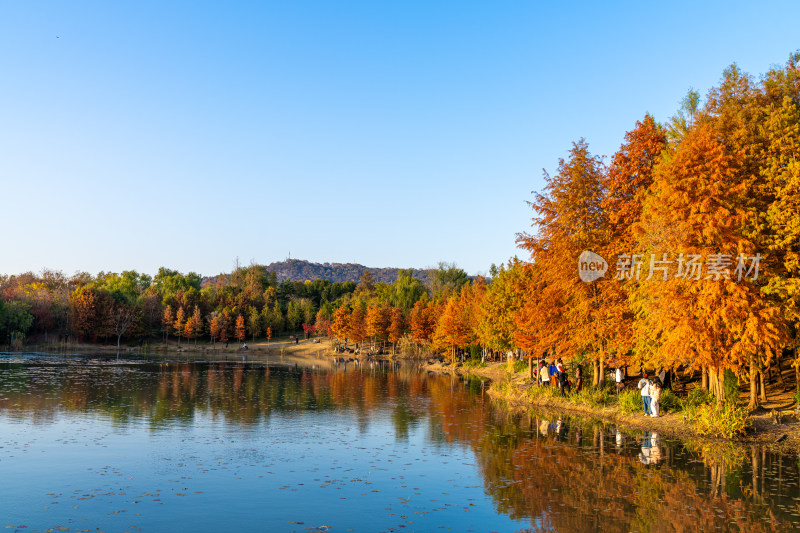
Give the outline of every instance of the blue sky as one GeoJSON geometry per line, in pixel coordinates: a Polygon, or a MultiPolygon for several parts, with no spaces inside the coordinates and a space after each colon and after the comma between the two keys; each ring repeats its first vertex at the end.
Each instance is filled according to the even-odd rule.
{"type": "Polygon", "coordinates": [[[235,258],[264,264],[290,257],[322,262],[357,262],[368,266],[425,267],[451,261],[474,275],[517,254],[515,233],[530,230],[530,191],[542,189],[542,168],[552,172],[575,140],[585,137],[594,154],[611,156],[633,124],[647,112],[662,122],[674,113],[689,86],[705,94],[731,62],[757,77],[800,48],[800,2],[710,2],[698,7],[689,2],[564,3],[443,1],[129,2],[9,0],[0,4],[0,194],[4,219],[0,274],[52,268],[66,272],[134,269],[152,274],[161,266],[208,275],[230,271],[235,258]]]}

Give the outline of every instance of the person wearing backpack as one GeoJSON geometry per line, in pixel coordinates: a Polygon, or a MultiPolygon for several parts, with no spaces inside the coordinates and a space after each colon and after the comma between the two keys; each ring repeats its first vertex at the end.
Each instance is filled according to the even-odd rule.
{"type": "Polygon", "coordinates": [[[558,375],[559,387],[562,397],[566,396],[569,391],[569,384],[568,373],[563,368],[558,375]]]}
{"type": "Polygon", "coordinates": [[[644,409],[645,416],[651,415],[651,410],[650,387],[651,383],[648,377],[647,372],[643,371],[642,373],[642,377],[637,385],[640,390],[641,395],[644,409]]]}
{"type": "Polygon", "coordinates": [[[550,379],[551,379],[549,370],[548,366],[546,362],[542,361],[540,371],[540,378],[543,386],[550,386],[550,379]]]}
{"type": "Polygon", "coordinates": [[[558,385],[558,379],[557,381],[558,371],[555,362],[551,362],[548,368],[551,379],[552,377],[550,384],[555,387],[558,385]]]}

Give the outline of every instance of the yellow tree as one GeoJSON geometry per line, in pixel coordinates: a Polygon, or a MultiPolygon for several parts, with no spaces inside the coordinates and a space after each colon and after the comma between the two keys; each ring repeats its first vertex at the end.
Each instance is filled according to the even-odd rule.
{"type": "MultiPolygon", "coordinates": [[[[800,51],[792,54],[784,68],[776,68],[769,72],[763,82],[767,102],[765,106],[765,119],[758,125],[763,127],[765,142],[759,177],[768,198],[768,206],[764,211],[766,240],[770,258],[764,291],[780,305],[787,330],[787,348],[794,353],[795,374],[800,388],[800,359],[798,355],[798,337],[797,325],[800,321],[800,252],[797,245],[800,240],[800,159],[800,103],[797,98],[800,93],[800,51]]],[[[751,390],[751,403],[755,403],[751,390]]]]}
{"type": "MultiPolygon", "coordinates": [[[[515,319],[516,314],[523,305],[528,289],[519,282],[526,267],[518,261],[513,261],[507,268],[502,265],[492,279],[491,284],[487,287],[481,303],[476,309],[477,326],[476,331],[478,341],[482,346],[495,352],[504,352],[520,346],[515,340],[515,333],[518,329],[515,319]]],[[[529,356],[534,352],[525,350],[529,356]]]]}

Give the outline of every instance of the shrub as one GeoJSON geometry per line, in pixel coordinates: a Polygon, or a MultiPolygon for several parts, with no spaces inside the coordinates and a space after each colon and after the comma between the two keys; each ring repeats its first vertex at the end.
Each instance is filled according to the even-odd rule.
{"type": "Polygon", "coordinates": [[[680,398],[671,390],[666,388],[662,390],[662,391],[659,403],[660,407],[663,412],[671,412],[678,411],[682,409],[682,403],[680,398]]]}
{"type": "Polygon", "coordinates": [[[613,384],[608,384],[610,385],[603,388],[589,387],[585,387],[580,393],[570,396],[571,400],[577,403],[583,403],[590,406],[597,407],[603,407],[613,403],[615,396],[613,392],[613,384]]]}
{"type": "Polygon", "coordinates": [[[735,374],[730,369],[726,369],[724,373],[723,385],[723,389],[725,396],[725,398],[734,401],[738,401],[739,391],[739,385],[738,380],[735,374]]]}
{"type": "Polygon", "coordinates": [[[481,359],[481,350],[480,346],[476,345],[470,345],[469,348],[469,359],[473,361],[480,361],[481,359]]]}
{"type": "MultiPolygon", "coordinates": [[[[618,403],[621,410],[627,413],[639,413],[643,411],[643,405],[640,392],[636,389],[623,389],[618,396],[618,403]]],[[[663,392],[662,397],[663,399],[663,392]]]]}
{"type": "Polygon", "coordinates": [[[487,363],[481,362],[480,358],[476,359],[478,360],[472,359],[468,359],[462,366],[467,369],[472,368],[485,368],[487,363]]]}
{"type": "Polygon", "coordinates": [[[516,360],[515,359],[513,369],[514,367],[514,373],[518,373],[520,372],[527,371],[528,369],[528,362],[525,360],[516,360]]]}
{"type": "Polygon", "coordinates": [[[530,400],[534,400],[544,398],[549,398],[560,397],[559,389],[558,388],[546,385],[542,385],[540,386],[534,386],[530,387],[527,391],[528,396],[530,400]]]}
{"type": "Polygon", "coordinates": [[[748,417],[747,409],[738,405],[734,402],[726,402],[721,405],[702,405],[697,408],[689,421],[694,424],[698,432],[703,435],[726,438],[731,439],[742,435],[751,428],[751,422],[748,417]]]}
{"type": "Polygon", "coordinates": [[[706,404],[710,404],[714,402],[714,396],[707,391],[705,391],[698,387],[691,390],[686,399],[682,401],[684,409],[688,407],[697,407],[706,404]]]}

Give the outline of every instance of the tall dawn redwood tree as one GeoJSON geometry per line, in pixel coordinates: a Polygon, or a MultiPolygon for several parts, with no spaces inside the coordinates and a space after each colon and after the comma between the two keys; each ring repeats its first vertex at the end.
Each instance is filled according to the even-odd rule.
{"type": "Polygon", "coordinates": [[[608,242],[608,224],[602,205],[604,194],[604,166],[600,158],[591,155],[585,140],[573,144],[568,160],[560,159],[556,176],[545,175],[546,186],[543,194],[537,194],[530,204],[536,215],[533,220],[534,234],[519,234],[517,241],[519,246],[529,252],[541,275],[540,299],[529,303],[534,307],[523,314],[527,322],[542,321],[555,315],[559,318],[549,326],[540,342],[548,347],[548,354],[570,359],[585,354],[594,362],[594,384],[602,386],[607,347],[612,325],[604,317],[604,295],[606,285],[613,282],[604,277],[589,284],[581,281],[577,271],[578,258],[583,250],[601,251],[608,242]],[[555,313],[547,306],[555,303],[561,306],[555,313]]]}
{"type": "Polygon", "coordinates": [[[755,244],[743,235],[742,229],[747,216],[741,197],[747,192],[747,182],[738,171],[737,154],[729,151],[720,139],[711,120],[701,120],[697,126],[686,134],[682,142],[655,167],[652,192],[645,203],[641,226],[642,244],[648,249],[670,252],[686,259],[695,254],[707,262],[716,257],[731,261],[720,275],[712,275],[707,270],[693,275],[683,264],[684,274],[646,280],[637,286],[634,301],[638,318],[635,327],[638,344],[642,350],[649,349],[648,360],[659,367],[685,365],[691,368],[707,367],[710,388],[720,402],[724,400],[723,375],[726,368],[738,372],[748,363],[750,354],[768,349],[779,340],[779,318],[775,309],[763,298],[758,285],[746,279],[739,280],[734,271],[737,255],[755,256],[755,244]]]}

